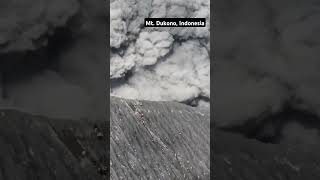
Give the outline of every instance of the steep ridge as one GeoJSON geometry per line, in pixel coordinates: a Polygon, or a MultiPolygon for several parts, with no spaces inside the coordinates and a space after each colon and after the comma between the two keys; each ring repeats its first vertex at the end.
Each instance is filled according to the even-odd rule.
{"type": "MultiPolygon", "coordinates": [[[[111,98],[110,117],[111,122],[85,119],[80,120],[50,119],[45,117],[33,115],[13,110],[0,110],[0,180],[58,179],[77,180],[90,180],[109,179],[109,171],[112,179],[198,179],[205,180],[209,179],[209,133],[209,116],[204,111],[181,104],[172,102],[159,102],[128,100],[116,98],[111,98]],[[107,138],[109,126],[111,133],[111,139],[107,138]],[[110,172],[108,166],[110,162],[110,172]]],[[[320,178],[320,165],[319,147],[313,145],[308,148],[283,144],[267,144],[245,138],[238,135],[215,130],[213,143],[211,143],[213,152],[213,169],[211,173],[216,180],[241,179],[249,180],[304,179],[312,180],[320,178]]]]}
{"type": "Polygon", "coordinates": [[[104,121],[92,120],[75,120],[51,119],[20,112],[15,110],[1,110],[0,115],[0,180],[12,180],[47,179],[90,180],[109,179],[108,175],[110,171],[111,179],[209,179],[209,116],[197,109],[182,104],[169,102],[157,102],[139,101],[111,98],[111,116],[110,121],[111,139],[107,138],[109,124],[108,120],[104,121]],[[109,172],[108,163],[112,166],[109,172]],[[110,147],[110,161],[108,159],[110,147]]]}
{"type": "Polygon", "coordinates": [[[188,179],[192,180],[201,179],[210,179],[209,175],[210,135],[209,115],[203,113],[199,110],[182,104],[170,102],[159,102],[126,100],[115,98],[111,102],[111,137],[110,141],[111,147],[110,153],[111,161],[111,179],[121,179],[124,177],[135,179],[188,179]]]}

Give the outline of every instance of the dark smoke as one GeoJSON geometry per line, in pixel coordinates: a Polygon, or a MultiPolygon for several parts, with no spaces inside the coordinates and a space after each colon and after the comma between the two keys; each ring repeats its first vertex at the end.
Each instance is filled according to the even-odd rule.
{"type": "Polygon", "coordinates": [[[106,14],[104,6],[104,2],[94,2],[83,0],[65,0],[63,1],[43,1],[39,2],[35,1],[21,2],[11,1],[6,5],[8,11],[2,12],[3,17],[7,16],[10,22],[14,26],[0,26],[0,76],[1,80],[0,87],[1,92],[0,101],[1,108],[14,108],[36,114],[46,115],[52,117],[81,119],[79,118],[103,118],[105,109],[106,97],[106,65],[107,51],[104,38],[106,35],[106,14]],[[10,32],[17,33],[10,36],[10,32]],[[16,12],[17,17],[11,12],[16,12]]]}
{"type": "Polygon", "coordinates": [[[132,99],[140,99],[158,101],[176,101],[195,106],[209,107],[208,99],[210,99],[210,60],[208,52],[209,48],[210,30],[210,0],[134,0],[130,1],[124,0],[112,0],[110,4],[110,40],[111,52],[110,65],[111,95],[132,99]],[[144,28],[144,20],[147,17],[161,18],[184,17],[191,17],[206,18],[207,27],[197,28],[192,27],[188,28],[183,27],[177,28],[144,28]]]}
{"type": "Polygon", "coordinates": [[[215,15],[214,34],[215,47],[214,52],[216,63],[213,71],[214,83],[213,87],[214,91],[213,98],[215,120],[217,125],[221,128],[239,132],[250,138],[256,138],[265,142],[280,143],[286,141],[307,142],[311,139],[318,139],[320,127],[320,115],[319,82],[320,76],[319,69],[320,25],[319,21],[320,13],[320,7],[318,2],[314,0],[299,1],[253,0],[238,1],[228,0],[217,0],[212,11],[215,15]]]}

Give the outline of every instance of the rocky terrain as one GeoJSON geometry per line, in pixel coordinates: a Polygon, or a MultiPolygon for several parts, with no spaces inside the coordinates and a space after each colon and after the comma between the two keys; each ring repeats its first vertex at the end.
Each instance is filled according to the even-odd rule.
{"type": "Polygon", "coordinates": [[[108,136],[109,120],[102,121],[81,119],[83,120],[51,119],[11,110],[2,110],[0,121],[0,179],[8,180],[61,179],[75,180],[88,179],[108,179],[109,171],[111,179],[209,179],[209,116],[194,108],[178,103],[137,101],[111,98],[110,140],[108,136]],[[109,142],[110,144],[110,161],[109,158],[109,142]],[[108,166],[110,162],[110,172],[108,166]]]}
{"type": "Polygon", "coordinates": [[[111,137],[110,141],[111,175],[111,179],[188,179],[192,180],[201,179],[209,179],[209,160],[210,150],[209,146],[210,140],[209,134],[210,134],[209,116],[197,109],[182,104],[170,102],[129,101],[121,99],[112,99],[111,104],[111,137]]]}
{"type": "MultiPolygon", "coordinates": [[[[209,116],[205,111],[178,103],[168,102],[137,101],[116,98],[111,98],[110,117],[110,127],[108,121],[88,120],[84,119],[80,120],[54,119],[29,114],[12,110],[0,110],[0,179],[9,180],[17,179],[21,180],[46,179],[91,180],[106,179],[115,179],[210,179],[209,148],[209,116]],[[108,137],[109,126],[111,138],[108,137]]],[[[308,148],[283,144],[266,144],[252,139],[250,140],[239,135],[215,130],[213,143],[211,143],[213,152],[211,159],[213,163],[211,174],[216,180],[241,179],[249,180],[306,179],[311,180],[320,178],[320,169],[319,147],[315,146],[308,148]]]]}

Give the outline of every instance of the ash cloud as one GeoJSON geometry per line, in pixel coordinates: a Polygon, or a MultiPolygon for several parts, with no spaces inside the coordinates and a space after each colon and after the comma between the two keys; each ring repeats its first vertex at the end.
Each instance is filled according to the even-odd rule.
{"type": "Polygon", "coordinates": [[[19,109],[30,113],[44,115],[52,117],[77,119],[84,118],[104,118],[105,89],[106,53],[105,41],[102,40],[106,33],[106,17],[104,4],[82,0],[34,1],[26,0],[28,1],[11,1],[1,2],[0,19],[0,75],[1,79],[0,92],[1,92],[0,103],[1,108],[10,108],[19,109]]]}
{"type": "MultiPolygon", "coordinates": [[[[214,39],[216,45],[215,52],[216,65],[213,71],[214,85],[214,92],[215,120],[219,127],[231,127],[244,125],[253,119],[258,124],[266,116],[270,116],[281,112],[288,107],[295,110],[314,114],[319,118],[320,112],[320,99],[318,93],[320,89],[319,82],[319,61],[320,53],[319,49],[320,5],[315,0],[299,1],[287,1],[247,0],[239,2],[238,1],[216,1],[213,11],[215,15],[215,34],[214,39]]],[[[297,133],[306,134],[306,129],[296,127],[290,124],[284,134],[297,133]]],[[[320,122],[317,118],[311,120],[306,117],[299,117],[299,124],[307,124],[312,121],[320,122]]],[[[276,120],[287,122],[286,118],[276,120]]],[[[318,124],[316,129],[320,128],[318,124]]]]}
{"type": "Polygon", "coordinates": [[[43,1],[41,0],[29,1],[31,0],[22,2],[10,1],[1,2],[0,31],[0,52],[5,53],[21,51],[34,50],[47,45],[48,37],[54,33],[54,29],[65,26],[68,20],[73,16],[79,11],[79,4],[77,0],[68,0],[66,1],[62,0],[54,1],[54,2],[47,0],[43,1]]]}
{"type": "Polygon", "coordinates": [[[210,1],[206,0],[199,1],[193,0],[182,1],[178,0],[149,0],[137,1],[113,0],[110,5],[110,43],[111,47],[110,72],[110,77],[112,82],[111,95],[134,99],[156,100],[158,101],[163,100],[176,101],[190,103],[197,105],[207,106],[210,95],[210,73],[209,44],[210,32],[209,34],[210,21],[209,17],[210,11],[209,5],[210,1]],[[207,27],[203,28],[144,28],[144,18],[153,18],[192,17],[207,18],[207,27]],[[201,99],[201,103],[197,102],[201,99]]]}

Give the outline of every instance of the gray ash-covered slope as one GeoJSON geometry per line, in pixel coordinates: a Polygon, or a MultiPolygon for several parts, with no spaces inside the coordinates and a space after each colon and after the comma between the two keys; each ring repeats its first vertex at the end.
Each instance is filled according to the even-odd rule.
{"type": "Polygon", "coordinates": [[[217,130],[215,134],[213,153],[214,165],[212,174],[216,180],[227,180],[231,179],[242,180],[299,180],[303,179],[310,180],[316,180],[320,179],[320,156],[319,152],[320,148],[319,146],[314,146],[306,148],[305,146],[282,144],[265,144],[253,139],[248,139],[235,134],[228,133],[217,130]]]}
{"type": "Polygon", "coordinates": [[[179,103],[163,102],[152,102],[128,100],[111,98],[111,120],[110,124],[111,138],[107,138],[109,124],[108,120],[104,121],[90,120],[60,120],[31,115],[14,110],[2,110],[0,114],[0,179],[9,180],[17,179],[21,180],[40,179],[65,179],[69,180],[94,179],[108,179],[109,170],[107,165],[111,164],[111,179],[209,179],[209,116],[191,107],[179,103]],[[110,149],[110,161],[109,157],[109,147],[110,149]]]}
{"type": "MultiPolygon", "coordinates": [[[[209,118],[208,114],[191,107],[176,103],[139,101],[111,98],[111,120],[110,124],[111,138],[107,138],[109,121],[79,120],[60,120],[31,115],[13,110],[1,110],[0,115],[0,180],[11,180],[15,179],[24,180],[44,179],[91,180],[108,179],[109,151],[110,147],[111,169],[111,179],[209,179],[209,118]]],[[[311,180],[320,178],[320,168],[319,147],[303,148],[284,145],[265,144],[255,140],[249,140],[240,136],[216,130],[212,144],[215,157],[211,157],[214,165],[212,174],[217,180],[240,179],[252,180],[297,179],[306,179],[311,180]]]]}
{"type": "MultiPolygon", "coordinates": [[[[0,180],[48,180],[95,180],[102,179],[102,175],[107,173],[103,171],[103,165],[109,162],[103,162],[103,157],[107,155],[109,149],[105,140],[97,138],[95,134],[94,127],[95,123],[86,121],[58,120],[53,120],[42,117],[19,112],[14,110],[1,110],[0,127],[0,180]]],[[[102,127],[108,122],[96,122],[97,126],[102,127]]]]}
{"type": "Polygon", "coordinates": [[[115,98],[111,100],[111,136],[110,143],[111,147],[110,151],[111,165],[111,179],[161,179],[165,180],[170,179],[188,179],[192,180],[201,179],[201,180],[210,179],[209,168],[210,160],[210,150],[209,146],[210,142],[210,117],[199,110],[182,104],[170,102],[156,102],[146,101],[126,100],[115,98]]]}

